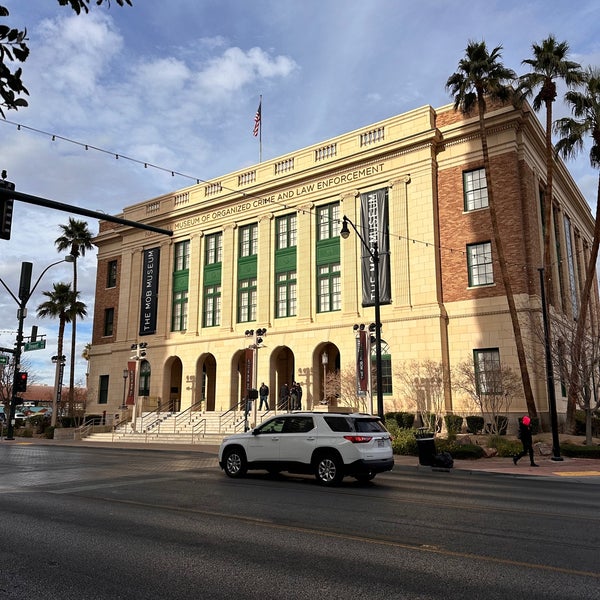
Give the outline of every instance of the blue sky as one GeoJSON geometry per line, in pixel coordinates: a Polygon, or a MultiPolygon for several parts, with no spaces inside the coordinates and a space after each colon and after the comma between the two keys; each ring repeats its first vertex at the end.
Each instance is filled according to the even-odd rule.
{"type": "MultiPolygon", "coordinates": [[[[187,186],[194,181],[169,174],[174,171],[205,180],[257,163],[259,156],[258,140],[251,133],[260,94],[263,98],[263,161],[424,105],[443,106],[451,101],[445,90],[445,80],[454,72],[469,39],[484,39],[490,47],[502,44],[504,64],[523,74],[522,60],[531,56],[531,45],[552,34],[571,45],[571,58],[585,65],[600,65],[600,4],[595,0],[450,2],[445,0],[256,0],[133,0],[134,7],[92,7],[89,14],[78,16],[53,0],[0,0],[11,12],[8,23],[28,30],[31,56],[24,66],[24,80],[30,92],[28,108],[6,114],[6,120],[163,167],[167,173],[72,144],[0,121],[0,164],[20,191],[116,215],[125,206],[187,186]]],[[[11,241],[0,240],[0,276],[12,290],[17,290],[21,261],[34,262],[34,281],[47,264],[60,259],[53,244],[68,214],[16,202],[11,241]]],[[[52,355],[56,353],[57,322],[35,318],[41,291],[51,289],[53,282],[71,280],[71,266],[61,265],[48,270],[30,302],[26,331],[35,323],[48,339],[47,349],[25,353],[40,382],[53,384],[52,355]]],[[[91,316],[78,325],[78,358],[85,343],[90,342],[96,265],[94,250],[80,260],[80,287],[91,316]]],[[[568,166],[590,204],[595,206],[598,173],[590,168],[586,152],[568,166]]],[[[15,301],[0,287],[0,346],[12,346],[17,323],[15,301]]],[[[85,379],[85,361],[78,359],[76,381],[85,379]]],[[[567,114],[558,103],[556,116],[567,114]]],[[[90,220],[90,230],[97,232],[97,223],[90,220]]]]}

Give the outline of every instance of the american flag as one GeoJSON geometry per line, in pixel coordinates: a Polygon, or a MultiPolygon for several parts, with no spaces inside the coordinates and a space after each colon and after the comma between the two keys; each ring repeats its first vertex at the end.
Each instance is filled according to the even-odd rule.
{"type": "Polygon", "coordinates": [[[259,104],[254,120],[253,136],[257,136],[260,130],[261,124],[261,110],[262,100],[259,104]]]}

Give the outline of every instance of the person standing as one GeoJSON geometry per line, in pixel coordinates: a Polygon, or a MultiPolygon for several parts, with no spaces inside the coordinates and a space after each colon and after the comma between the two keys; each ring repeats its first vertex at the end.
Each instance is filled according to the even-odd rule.
{"type": "Polygon", "coordinates": [[[283,410],[288,410],[289,395],[289,391],[288,384],[284,383],[280,389],[280,397],[279,408],[283,410]]]}
{"type": "Polygon", "coordinates": [[[529,416],[526,415],[522,417],[519,426],[519,437],[523,447],[523,451],[513,457],[513,463],[516,465],[521,458],[529,454],[531,467],[538,467],[539,465],[535,463],[534,458],[533,446],[532,441],[531,420],[529,416]]]}
{"type": "Polygon", "coordinates": [[[269,408],[268,399],[269,392],[269,388],[263,381],[259,389],[259,395],[260,399],[259,410],[263,410],[263,405],[268,412],[269,408]]]}

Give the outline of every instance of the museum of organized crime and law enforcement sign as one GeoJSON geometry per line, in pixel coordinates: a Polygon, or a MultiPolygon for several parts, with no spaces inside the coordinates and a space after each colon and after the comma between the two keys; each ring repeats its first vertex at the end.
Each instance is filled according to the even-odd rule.
{"type": "Polygon", "coordinates": [[[142,287],[141,294],[140,321],[139,336],[150,335],[156,333],[158,288],[160,253],[160,247],[144,250],[143,257],[142,287]]]}

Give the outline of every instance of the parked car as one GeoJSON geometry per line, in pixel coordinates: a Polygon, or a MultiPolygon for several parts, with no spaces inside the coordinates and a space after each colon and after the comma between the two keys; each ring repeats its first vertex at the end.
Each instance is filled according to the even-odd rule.
{"type": "Polygon", "coordinates": [[[319,483],[326,485],[336,485],[347,475],[364,482],[372,480],[377,473],[391,470],[394,464],[391,437],[379,417],[360,413],[353,414],[313,412],[292,412],[275,416],[248,432],[231,435],[223,440],[219,450],[219,465],[230,478],[242,477],[250,470],[265,470],[273,474],[284,471],[292,473],[313,473],[319,483]]]}

